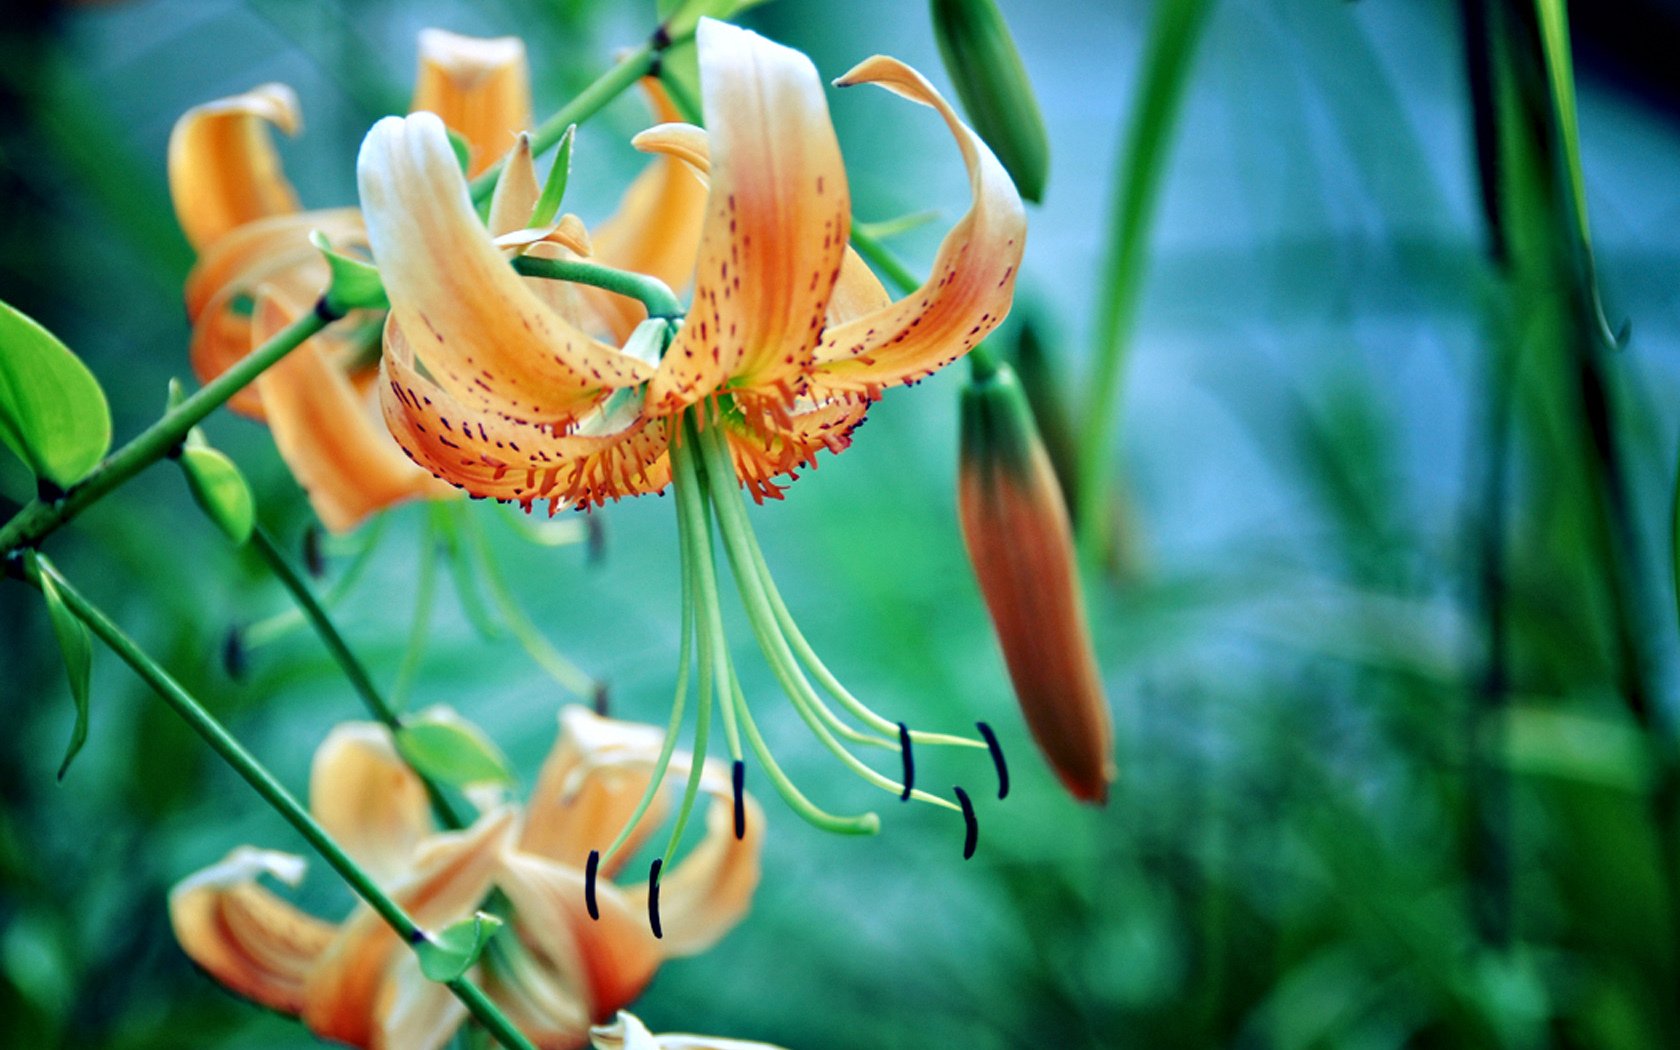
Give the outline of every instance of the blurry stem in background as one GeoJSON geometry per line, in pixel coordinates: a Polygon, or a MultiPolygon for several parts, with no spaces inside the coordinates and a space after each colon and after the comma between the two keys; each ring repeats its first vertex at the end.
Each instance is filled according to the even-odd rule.
{"type": "Polygon", "coordinates": [[[1125,367],[1147,258],[1150,237],[1174,130],[1192,64],[1213,0],[1161,0],[1147,46],[1116,170],[1107,247],[1102,273],[1093,298],[1098,307],[1095,322],[1094,371],[1089,384],[1089,401],[1079,438],[1076,531],[1082,557],[1090,565],[1104,560],[1110,501],[1111,447],[1119,423],[1125,367]]]}
{"type": "MultiPolygon", "coordinates": [[[[363,531],[360,547],[354,552],[349,563],[319,599],[322,609],[331,610],[348,596],[370,563],[388,520],[388,516],[380,515],[373,518],[363,531]]],[[[239,630],[240,642],[247,649],[258,648],[271,642],[306,622],[302,610],[295,604],[239,630]]]]}
{"type": "Polygon", "coordinates": [[[483,531],[471,513],[461,513],[459,522],[479,566],[490,598],[503,622],[532,659],[565,690],[583,702],[590,702],[600,684],[556,648],[540,631],[512,593],[483,531]]]}
{"type": "Polygon", "coordinates": [[[0,558],[24,547],[32,547],[95,502],[177,448],[190,430],[263,372],[337,318],[322,300],[316,306],[163,416],[146,430],[110,455],[91,472],[55,499],[35,498],[0,529],[0,558]]]}
{"type": "Polygon", "coordinates": [[[420,542],[413,612],[404,654],[390,691],[389,702],[394,712],[406,708],[407,699],[423,658],[435,599],[438,554],[441,542],[435,521],[436,504],[428,504],[420,542]]]}
{"type": "MultiPolygon", "coordinates": [[[[283,818],[288,822],[410,948],[416,950],[431,937],[357,865],[293,795],[189,693],[97,607],[93,605],[60,574],[48,566],[25,565],[23,571],[26,580],[39,588],[41,572],[50,575],[66,605],[120,658],[131,667],[172,709],[283,818]]],[[[536,1050],[470,978],[465,976],[446,982],[446,986],[504,1046],[518,1050],[536,1050]]]]}
{"type": "MultiPolygon", "coordinates": [[[[661,32],[624,56],[569,102],[531,131],[531,145],[534,155],[540,155],[557,144],[569,126],[583,123],[643,77],[657,71],[659,55],[668,47],[681,41],[669,39],[661,32]]],[[[470,182],[471,196],[476,204],[488,201],[500,176],[505,161],[499,161],[470,182]]]]}
{"type": "MultiPolygon", "coordinates": [[[[372,716],[395,734],[401,727],[400,718],[379,692],[361,663],[350,650],[330,618],[315,597],[307,582],[291,565],[266,531],[259,527],[252,534],[250,544],[293,597],[372,716]]],[[[420,771],[415,770],[427,792],[434,813],[441,824],[451,830],[465,826],[445,797],[420,771]]]]}

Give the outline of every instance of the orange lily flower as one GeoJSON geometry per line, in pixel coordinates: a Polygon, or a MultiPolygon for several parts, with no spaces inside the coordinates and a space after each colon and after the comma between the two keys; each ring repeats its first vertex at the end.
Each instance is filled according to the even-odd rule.
{"type": "MultiPolygon", "coordinates": [[[[582,1046],[590,1029],[637,996],[665,959],[701,952],[727,933],[749,908],[758,879],[763,820],[755,801],[742,796],[749,832],[738,839],[730,832],[732,797],[728,778],[718,768],[703,768],[701,781],[713,799],[706,835],[661,884],[666,937],[656,939],[639,917],[645,897],[602,880],[596,887],[600,921],[592,921],[582,908],[586,846],[602,828],[625,820],[647,782],[661,748],[659,730],[603,718],[575,705],[561,712],[561,733],[524,814],[507,805],[492,806],[466,831],[441,833],[432,829],[424,786],[397,754],[388,731],[374,723],[349,723],[334,730],[316,752],[310,786],[310,809],[341,846],[427,929],[440,929],[471,915],[495,888],[511,903],[514,914],[480,960],[476,977],[518,1028],[543,1050],[582,1046]]],[[[295,885],[305,871],[302,857],[245,847],[178,884],[170,895],[171,920],[180,945],[201,968],[236,993],[301,1020],[318,1036],[356,1047],[428,1050],[444,1045],[465,1017],[464,1007],[442,986],[425,980],[413,955],[364,903],[336,926],[304,913],[258,883],[261,874],[295,885]]],[[[653,832],[665,812],[658,807],[634,825],[637,842],[653,832]]]]}
{"type": "MultiPolygon", "coordinates": [[[[555,307],[544,280],[515,274],[475,212],[439,121],[424,114],[380,121],[365,140],[357,169],[370,240],[391,300],[381,394],[391,431],[416,462],[472,494],[529,504],[582,505],[663,489],[671,477],[666,453],[683,409],[706,400],[716,403],[740,480],[759,498],[781,494],[775,479],[813,461],[818,449],[844,450],[871,401],[887,386],[917,381],[968,351],[1007,314],[1025,238],[1024,212],[1013,185],[988,149],[919,73],[889,57],[867,59],[838,83],[877,83],[942,115],[968,164],[974,205],[944,240],[930,281],[896,304],[847,243],[851,221],[847,180],[819,79],[805,56],[733,26],[705,19],[697,33],[708,130],[664,124],[637,137],[638,147],[683,161],[709,180],[690,313],[667,352],[656,362],[642,360],[592,336],[586,314],[555,307]]],[[[677,206],[647,213],[648,244],[667,236],[682,244],[693,212],[677,206]]]]}
{"type": "MultiPolygon", "coordinates": [[[[326,266],[308,237],[317,229],[339,248],[366,250],[362,218],[354,208],[302,211],[272,142],[271,127],[294,136],[302,125],[297,98],[288,87],[270,84],[190,109],[176,124],[169,147],[170,186],[181,227],[200,257],[186,284],[187,311],[193,327],[190,356],[200,380],[207,383],[310,306],[327,280],[326,266]]],[[[447,492],[398,454],[369,399],[379,336],[371,318],[360,317],[332,326],[230,400],[235,411],[269,423],[282,454],[328,528],[345,532],[379,509],[407,499],[443,496],[447,492]]],[[[530,121],[529,89],[523,47],[517,39],[479,40],[428,29],[420,37],[420,73],[413,106],[440,111],[466,140],[473,156],[493,159],[530,121]]]]}
{"type": "Polygon", "coordinates": [[[759,1042],[684,1034],[653,1035],[640,1020],[628,1012],[620,1011],[612,1024],[598,1026],[590,1032],[595,1050],[781,1050],[781,1048],[759,1042]]]}

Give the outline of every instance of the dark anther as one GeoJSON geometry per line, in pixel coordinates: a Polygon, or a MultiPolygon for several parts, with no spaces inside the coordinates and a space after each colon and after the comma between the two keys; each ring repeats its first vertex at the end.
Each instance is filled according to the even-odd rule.
{"type": "Polygon", "coordinates": [[[591,919],[599,921],[599,914],[596,896],[596,886],[600,857],[599,851],[591,849],[587,860],[585,876],[585,898],[586,908],[591,919]]]}
{"type": "Polygon", "coordinates": [[[222,650],[222,659],[225,672],[230,679],[237,681],[243,679],[247,667],[246,654],[241,631],[237,626],[229,629],[225,637],[222,650]]]}
{"type": "Polygon", "coordinates": [[[312,525],[305,530],[302,546],[303,558],[306,570],[312,577],[319,578],[325,574],[326,567],[325,557],[322,549],[321,534],[319,527],[312,525]]]}
{"type": "Polygon", "coordinates": [[[962,787],[958,786],[953,788],[956,797],[962,808],[962,813],[965,823],[965,837],[963,855],[964,860],[971,859],[976,849],[978,838],[978,826],[972,803],[966,791],[962,787]]]}
{"type": "Polygon", "coordinates": [[[732,767],[733,808],[735,837],[739,840],[744,838],[745,828],[744,785],[744,762],[740,760],[734,760],[732,767]]]}
{"type": "Polygon", "coordinates": [[[315,315],[325,324],[331,324],[341,319],[344,315],[332,307],[328,302],[327,297],[323,295],[317,299],[314,309],[315,315]]]}
{"type": "Polygon", "coordinates": [[[594,687],[592,701],[594,710],[597,715],[603,717],[608,717],[610,708],[610,688],[606,682],[597,682],[594,687]]]}
{"type": "Polygon", "coordinates": [[[585,550],[586,565],[595,566],[601,564],[605,557],[606,545],[606,534],[602,517],[592,512],[587,511],[583,515],[586,535],[585,550]]]}
{"type": "Polygon", "coordinates": [[[977,721],[976,725],[987,746],[995,766],[999,785],[997,797],[1001,800],[1007,797],[1010,785],[1008,769],[1004,754],[992,728],[985,721],[977,721]]]}
{"type": "Polygon", "coordinates": [[[662,939],[662,929],[659,912],[659,881],[663,859],[657,858],[652,861],[650,875],[648,899],[648,911],[651,930],[657,939],[662,939]]]}
{"type": "Polygon", "coordinates": [[[650,45],[653,51],[661,52],[668,48],[672,42],[667,26],[661,23],[652,34],[650,40],[650,45]]]}
{"type": "Polygon", "coordinates": [[[910,733],[905,723],[899,722],[898,726],[900,747],[903,769],[901,800],[906,801],[910,799],[914,783],[915,770],[910,733]]]}

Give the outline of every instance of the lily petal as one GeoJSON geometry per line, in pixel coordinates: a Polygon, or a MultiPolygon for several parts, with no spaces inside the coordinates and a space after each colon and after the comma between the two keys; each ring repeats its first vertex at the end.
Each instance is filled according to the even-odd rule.
{"type": "MultiPolygon", "coordinates": [[[[394,951],[406,951],[395,934],[365,903],[355,910],[307,980],[303,1020],[315,1034],[359,1046],[370,1046],[380,1028],[379,992],[388,975],[394,951]]],[[[424,928],[436,929],[469,915],[489,890],[513,822],[513,810],[504,808],[488,813],[464,831],[434,835],[422,845],[411,862],[410,875],[386,891],[424,928]]]]}
{"type": "Polygon", "coordinates": [[[653,1035],[637,1017],[620,1010],[612,1023],[593,1028],[590,1033],[595,1050],[781,1050],[771,1045],[759,1042],[684,1034],[669,1034],[653,1035]]]}
{"type": "Polygon", "coordinates": [[[785,486],[775,482],[778,478],[796,479],[798,468],[817,466],[817,453],[825,449],[837,455],[849,447],[854,432],[863,422],[870,403],[867,398],[843,395],[819,405],[803,398],[796,402],[786,419],[776,424],[752,415],[726,418],[723,424],[738,479],[757,502],[782,497],[785,486]]]}
{"type": "Polygon", "coordinates": [[[349,722],[336,726],[314,753],[309,789],[310,809],[317,820],[359,865],[382,885],[398,881],[412,863],[418,845],[432,830],[424,786],[395,750],[389,729],[371,722],[349,722]]]}
{"type": "Polygon", "coordinates": [[[425,978],[413,953],[405,953],[393,963],[391,973],[381,990],[376,1011],[379,1017],[379,1030],[373,1050],[437,1050],[447,1044],[467,1016],[466,1007],[444,986],[425,978]]]}
{"type": "Polygon", "coordinates": [[[742,29],[708,19],[701,22],[697,34],[705,110],[711,121],[712,178],[689,317],[649,385],[649,401],[659,412],[671,412],[708,396],[725,385],[758,393],[775,403],[791,402],[809,368],[846,249],[850,211],[848,187],[820,79],[807,57],[742,29]]]}
{"type": "Polygon", "coordinates": [[[537,179],[529,134],[522,132],[518,136],[513,150],[509,153],[492,195],[487,224],[492,237],[498,238],[503,234],[526,228],[541,194],[541,187],[537,179]]]}
{"type": "Polygon", "coordinates": [[[168,148],[168,180],[177,218],[191,246],[201,251],[218,238],[250,221],[298,210],[298,198],[283,173],[269,130],[270,125],[295,136],[302,123],[296,94],[285,85],[270,82],[248,92],[192,107],[175,122],[168,148]]]}
{"type": "MultiPolygon", "coordinates": [[[[632,182],[620,200],[617,209],[594,233],[596,260],[610,266],[656,277],[680,293],[692,280],[707,200],[706,186],[680,158],[660,157],[648,165],[632,182]]],[[[594,288],[585,292],[609,323],[612,335],[621,343],[647,314],[641,303],[594,288]]],[[[681,117],[657,78],[644,78],[641,82],[657,120],[664,122],[678,121],[681,117]]]]}
{"type": "Polygon", "coordinates": [[[622,405],[611,405],[580,422],[570,434],[556,435],[551,427],[512,421],[462,404],[418,372],[405,330],[394,315],[387,320],[380,390],[385,420],[396,441],[419,466],[474,496],[517,502],[528,509],[535,501],[549,500],[551,512],[564,504],[583,506],[662,489],[670,480],[665,421],[644,419],[637,394],[624,394],[622,405]]]}
{"type": "Polygon", "coordinates": [[[706,814],[706,834],[660,882],[660,906],[664,939],[659,943],[666,958],[694,955],[707,950],[738,924],[748,911],[760,877],[760,857],[765,827],[763,810],[750,795],[744,796],[744,834],[739,840],[734,835],[733,794],[720,769],[716,778],[708,777],[702,782],[714,796],[706,814]]]}
{"type": "MultiPolygon", "coordinates": [[[[202,255],[188,276],[185,291],[187,314],[193,326],[189,357],[199,381],[208,383],[252,351],[252,309],[259,284],[280,284],[297,299],[308,301],[325,287],[329,275],[326,266],[308,238],[311,231],[320,228],[334,244],[353,248],[366,244],[365,228],[355,208],[275,215],[247,223],[217,239],[202,255]]],[[[255,385],[238,391],[228,403],[238,413],[261,420],[265,415],[255,385]]]]}
{"type": "Polygon", "coordinates": [[[908,99],[933,108],[943,117],[962,153],[970,176],[973,205],[943,240],[928,281],[914,293],[888,307],[863,315],[826,331],[816,355],[819,370],[812,378],[813,393],[858,392],[876,396],[883,387],[916,381],[962,356],[1002,321],[1009,309],[1026,235],[1025,211],[1012,181],[990,150],[919,73],[893,58],[877,56],[864,61],[836,83],[842,86],[874,82],[908,99]]]}
{"type": "MultiPolygon", "coordinates": [[[[517,849],[581,870],[591,849],[605,849],[629,819],[646,788],[664,741],[661,728],[606,718],[582,706],[569,704],[559,713],[560,733],[542,767],[528,806],[526,820],[517,849]]],[[[668,800],[662,791],[611,864],[602,869],[601,876],[609,878],[662,821],[668,800]]],[[[666,780],[674,784],[688,771],[688,755],[675,754],[666,780]]]]}
{"type": "MultiPolygon", "coordinates": [[[[357,391],[343,369],[330,360],[326,348],[318,338],[305,343],[259,377],[255,384],[277,447],[323,524],[334,533],[348,532],[379,511],[407,500],[448,495],[450,491],[407,459],[391,437],[372,402],[357,391]]],[[[251,335],[253,346],[262,344],[302,314],[304,309],[274,288],[266,286],[259,295],[251,335]]],[[[390,864],[402,865],[417,835],[426,828],[424,794],[410,774],[401,803],[419,814],[419,820],[402,825],[416,829],[414,836],[381,847],[390,864]],[[420,796],[417,810],[410,805],[416,792],[420,796]]],[[[344,791],[315,796],[325,801],[333,798],[358,799],[359,792],[344,791]]],[[[398,801],[375,794],[365,798],[386,807],[396,806],[398,801]]],[[[391,775],[408,770],[391,751],[391,775]]]]}
{"type": "Polygon", "coordinates": [[[528,66],[523,42],[516,37],[474,38],[438,29],[424,29],[419,36],[419,69],[411,111],[429,111],[440,116],[445,125],[464,137],[470,146],[469,174],[475,177],[509,149],[514,135],[531,127],[531,99],[528,66]]]}
{"type": "Polygon", "coordinates": [[[497,885],[515,907],[514,931],[537,962],[542,977],[554,982],[557,989],[582,1002],[590,1019],[602,1019],[637,996],[656,972],[663,953],[648,927],[644,908],[630,895],[606,880],[597,880],[596,897],[599,919],[591,919],[585,908],[584,874],[580,869],[509,850],[497,885]]]}
{"type": "Polygon", "coordinates": [[[485,956],[480,979],[482,987],[510,1019],[516,1028],[542,1050],[574,1050],[586,1036],[591,1020],[577,980],[563,984],[552,967],[545,967],[518,938],[517,930],[501,934],[493,951],[485,956]]]}
{"type": "Polygon", "coordinates": [[[358,159],[358,180],[372,248],[392,304],[392,316],[411,337],[425,340],[424,361],[439,386],[461,401],[523,422],[564,424],[575,420],[610,391],[646,380],[650,367],[592,338],[546,305],[509,266],[477,217],[440,120],[430,113],[419,113],[406,118],[385,117],[367,134],[358,159]]]}
{"type": "Polygon", "coordinates": [[[177,939],[192,961],[236,994],[293,1016],[304,1010],[307,977],[334,937],[335,927],[303,913],[256,883],[261,874],[295,885],[303,875],[305,862],[298,856],[240,846],[219,863],[201,871],[176,885],[169,897],[170,918],[177,939]]]}

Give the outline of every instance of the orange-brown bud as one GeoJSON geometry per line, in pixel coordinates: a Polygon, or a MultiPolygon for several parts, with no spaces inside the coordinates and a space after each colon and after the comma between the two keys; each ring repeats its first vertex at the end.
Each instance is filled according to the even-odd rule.
{"type": "Polygon", "coordinates": [[[1020,384],[1006,364],[975,378],[963,391],[961,409],[960,515],[966,545],[994,625],[1022,711],[1042,753],[1072,795],[1081,800],[1102,803],[1114,775],[1112,726],[1087,627],[1069,519],[1059,486],[1020,384]]]}

